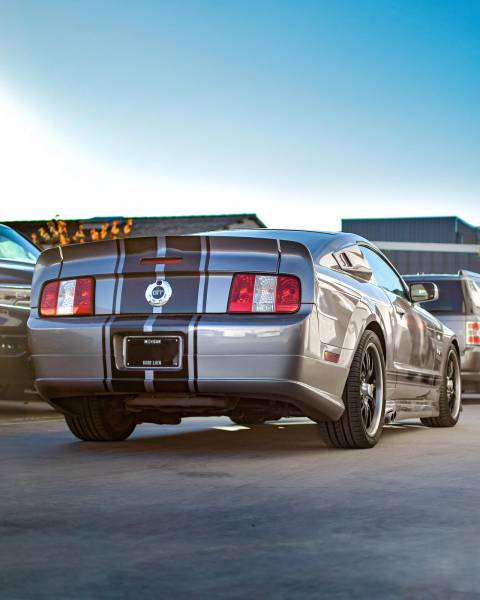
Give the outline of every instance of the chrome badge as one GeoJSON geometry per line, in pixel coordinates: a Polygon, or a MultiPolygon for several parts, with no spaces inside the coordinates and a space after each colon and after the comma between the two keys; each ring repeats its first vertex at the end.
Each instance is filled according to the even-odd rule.
{"type": "Polygon", "coordinates": [[[158,280],[148,286],[145,292],[145,297],[147,301],[151,306],[156,307],[164,306],[168,302],[172,295],[172,289],[169,283],[165,280],[158,280]]]}

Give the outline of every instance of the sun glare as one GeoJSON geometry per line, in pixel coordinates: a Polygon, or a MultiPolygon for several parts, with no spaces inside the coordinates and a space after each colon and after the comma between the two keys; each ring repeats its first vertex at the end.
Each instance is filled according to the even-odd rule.
{"type": "Polygon", "coordinates": [[[101,215],[123,215],[128,216],[221,213],[234,212],[256,212],[260,206],[274,205],[274,198],[265,193],[260,193],[246,189],[188,181],[172,181],[162,174],[149,175],[126,172],[108,164],[102,164],[87,156],[88,149],[78,148],[71,140],[65,139],[0,87],[0,160],[2,175],[0,179],[0,219],[5,220],[50,218],[57,214],[65,218],[86,217],[101,215]]]}

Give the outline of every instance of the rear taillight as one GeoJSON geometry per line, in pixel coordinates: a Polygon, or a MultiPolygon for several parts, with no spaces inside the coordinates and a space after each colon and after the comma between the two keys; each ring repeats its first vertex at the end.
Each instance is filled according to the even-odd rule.
{"type": "Polygon", "coordinates": [[[91,277],[57,281],[50,282],[45,285],[42,292],[40,306],[40,315],[45,317],[58,316],[84,316],[93,315],[94,311],[94,281],[91,277]]]}
{"type": "Polygon", "coordinates": [[[297,311],[300,306],[300,282],[296,277],[283,275],[278,277],[277,281],[276,292],[275,311],[289,313],[297,311]]]}
{"type": "Polygon", "coordinates": [[[480,345],[480,321],[467,321],[466,326],[466,345],[480,345]]]}
{"type": "Polygon", "coordinates": [[[236,274],[233,278],[229,297],[228,312],[235,313],[294,313],[300,308],[300,282],[297,277],[288,275],[274,276],[270,275],[236,274]]]}

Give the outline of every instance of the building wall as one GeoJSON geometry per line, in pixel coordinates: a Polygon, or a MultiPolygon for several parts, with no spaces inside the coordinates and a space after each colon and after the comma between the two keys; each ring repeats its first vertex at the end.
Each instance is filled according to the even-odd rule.
{"type": "Polygon", "coordinates": [[[476,272],[480,272],[480,255],[476,255],[471,253],[427,252],[419,252],[391,250],[382,250],[402,274],[429,273],[455,273],[462,269],[464,269],[476,272]]]}
{"type": "Polygon", "coordinates": [[[436,217],[432,218],[409,218],[387,219],[342,219],[342,231],[354,233],[371,240],[388,241],[423,242],[430,243],[436,242],[441,243],[480,243],[480,232],[477,228],[467,224],[457,217],[436,217]]]}
{"type": "Polygon", "coordinates": [[[365,219],[342,219],[342,231],[355,233],[377,244],[396,266],[401,273],[455,273],[462,269],[480,272],[480,230],[456,217],[436,217],[432,218],[365,219]],[[396,249],[382,247],[382,243],[395,242],[396,249]],[[444,246],[447,244],[454,245],[449,248],[444,246]],[[431,244],[426,249],[424,244],[431,244]],[[463,244],[465,251],[460,251],[463,244]]]}

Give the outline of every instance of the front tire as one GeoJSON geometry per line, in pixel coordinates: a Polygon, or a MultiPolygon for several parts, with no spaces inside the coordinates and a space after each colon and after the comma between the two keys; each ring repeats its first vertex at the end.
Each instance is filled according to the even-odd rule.
{"type": "Polygon", "coordinates": [[[136,424],[132,417],[125,414],[122,404],[110,398],[96,397],[89,397],[78,399],[81,406],[81,415],[76,415],[64,414],[65,421],[71,432],[79,439],[83,441],[121,441],[127,439],[135,429],[136,424]]]}
{"type": "Polygon", "coordinates": [[[461,400],[462,389],[461,382],[461,375],[460,360],[457,351],[453,345],[449,349],[440,388],[439,405],[439,417],[434,417],[422,418],[421,423],[428,427],[454,427],[458,421],[462,407],[461,400]]]}
{"type": "Polygon", "coordinates": [[[357,449],[370,448],[376,445],[381,435],[384,423],[385,405],[385,363],[382,347],[378,336],[372,331],[367,330],[363,335],[353,359],[350,371],[343,394],[345,410],[339,421],[322,423],[318,425],[322,439],[329,447],[357,449]]]}

